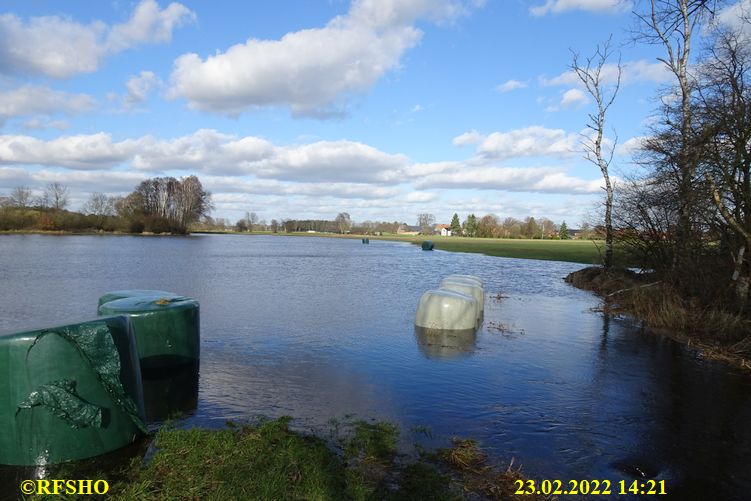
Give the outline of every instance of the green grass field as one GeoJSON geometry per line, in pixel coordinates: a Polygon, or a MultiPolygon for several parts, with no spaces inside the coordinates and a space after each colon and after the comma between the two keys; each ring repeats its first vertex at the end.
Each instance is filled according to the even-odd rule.
{"type": "Polygon", "coordinates": [[[433,236],[427,237],[398,237],[375,237],[398,241],[408,241],[418,244],[425,240],[433,241],[437,250],[460,252],[480,253],[493,256],[516,258],[564,261],[591,264],[598,264],[602,262],[601,253],[605,242],[599,241],[595,242],[588,240],[539,240],[517,239],[501,239],[433,236]]]}

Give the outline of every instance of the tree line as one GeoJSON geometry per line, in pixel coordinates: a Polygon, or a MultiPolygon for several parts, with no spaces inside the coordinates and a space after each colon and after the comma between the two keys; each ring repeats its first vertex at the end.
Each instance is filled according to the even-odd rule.
{"type": "Polygon", "coordinates": [[[209,214],[212,208],[211,194],[204,189],[196,176],[190,176],[179,179],[168,177],[158,177],[143,181],[126,197],[114,197],[98,192],[92,193],[79,212],[68,210],[70,198],[68,188],[58,182],[50,183],[41,194],[35,196],[30,188],[23,186],[14,188],[8,196],[0,196],[0,230],[81,231],[101,231],[139,233],[143,232],[184,234],[189,231],[190,226],[209,214]]]}

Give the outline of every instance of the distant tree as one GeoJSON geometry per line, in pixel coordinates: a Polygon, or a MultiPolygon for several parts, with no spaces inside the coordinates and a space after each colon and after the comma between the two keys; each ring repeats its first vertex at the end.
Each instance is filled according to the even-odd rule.
{"type": "Polygon", "coordinates": [[[463,232],[465,236],[474,237],[477,235],[477,220],[475,214],[469,214],[465,220],[463,224],[463,232]]]}
{"type": "Polygon", "coordinates": [[[254,212],[246,212],[245,219],[246,227],[246,231],[250,231],[250,232],[254,231],[254,227],[258,222],[258,217],[256,213],[254,212]]]}
{"type": "Polygon", "coordinates": [[[417,226],[421,227],[421,233],[427,235],[432,233],[432,229],[435,222],[435,215],[428,213],[422,213],[418,215],[417,222],[417,226]]]}
{"type": "Polygon", "coordinates": [[[568,228],[565,221],[563,221],[560,227],[559,232],[559,238],[562,240],[567,240],[570,238],[568,232],[568,228]]]}
{"type": "Polygon", "coordinates": [[[539,238],[541,230],[534,217],[526,217],[523,224],[521,228],[522,232],[521,235],[525,238],[539,238]]]}
{"type": "Polygon", "coordinates": [[[477,229],[476,234],[478,237],[489,238],[494,238],[499,236],[499,232],[500,226],[498,220],[496,216],[492,214],[488,214],[481,218],[477,225],[477,229]]]}
{"type": "Polygon", "coordinates": [[[452,233],[452,235],[461,235],[462,227],[461,229],[461,224],[457,213],[454,213],[450,225],[450,229],[452,233]]]}
{"type": "Polygon", "coordinates": [[[246,218],[241,218],[236,222],[235,227],[236,231],[240,232],[244,232],[248,231],[247,221],[246,218]]]}
{"type": "Polygon", "coordinates": [[[279,223],[276,219],[272,219],[270,224],[270,228],[273,233],[277,233],[279,229],[279,223]]]}
{"type": "Polygon", "coordinates": [[[84,214],[92,215],[96,217],[96,227],[100,229],[103,227],[106,218],[116,214],[115,205],[115,199],[99,192],[93,192],[85,204],[82,210],[84,214]]]}
{"type": "Polygon", "coordinates": [[[55,210],[63,210],[68,204],[68,188],[58,182],[53,182],[48,185],[46,189],[47,202],[47,206],[55,210]]]}
{"type": "Polygon", "coordinates": [[[26,186],[20,186],[13,189],[10,194],[11,204],[16,207],[24,209],[28,207],[31,203],[32,197],[32,193],[30,189],[26,186]]]}
{"type": "MultiPolygon", "coordinates": [[[[154,178],[141,182],[134,191],[116,205],[118,214],[128,220],[132,231],[144,231],[184,233],[188,231],[188,226],[208,214],[212,207],[210,193],[204,190],[200,182],[196,176],[189,176],[180,180],[170,177],[154,178]]],[[[215,224],[220,226],[220,219],[216,219],[215,224]]],[[[221,221],[222,226],[227,226],[226,221],[221,221]]]]}
{"type": "Polygon", "coordinates": [[[336,216],[335,221],[339,233],[343,234],[349,231],[352,225],[352,222],[349,214],[345,212],[341,212],[336,216]]]}

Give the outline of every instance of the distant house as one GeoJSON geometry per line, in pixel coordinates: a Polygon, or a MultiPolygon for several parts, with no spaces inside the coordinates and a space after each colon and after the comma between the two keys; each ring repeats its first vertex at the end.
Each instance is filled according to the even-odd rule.
{"type": "Polygon", "coordinates": [[[440,234],[442,236],[450,236],[453,234],[452,233],[450,229],[450,225],[446,224],[437,224],[434,229],[434,230],[436,234],[440,234]]]}
{"type": "Polygon", "coordinates": [[[397,234],[406,235],[416,235],[420,233],[421,229],[419,226],[413,226],[402,224],[397,228],[397,234]]]}
{"type": "Polygon", "coordinates": [[[571,228],[567,229],[568,235],[570,239],[581,239],[582,237],[582,230],[580,229],[569,229],[571,228]]]}

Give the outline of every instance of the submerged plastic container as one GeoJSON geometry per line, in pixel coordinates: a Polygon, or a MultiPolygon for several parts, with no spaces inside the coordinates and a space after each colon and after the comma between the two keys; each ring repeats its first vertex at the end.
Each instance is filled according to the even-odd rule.
{"type": "Polygon", "coordinates": [[[33,466],[51,464],[97,456],[128,445],[145,432],[142,382],[134,336],[128,317],[100,317],[92,321],[14,333],[0,334],[0,451],[0,464],[33,466]]]}
{"type": "Polygon", "coordinates": [[[484,315],[484,291],[481,287],[470,281],[461,281],[457,279],[451,279],[447,278],[442,281],[439,290],[448,290],[464,294],[474,298],[477,306],[476,315],[477,324],[479,325],[484,315]]]}
{"type": "Polygon", "coordinates": [[[449,359],[471,355],[475,351],[476,335],[476,329],[458,330],[441,330],[429,329],[415,326],[415,335],[419,349],[426,358],[435,359],[449,359]]]}
{"type": "Polygon", "coordinates": [[[362,238],[362,243],[365,244],[369,244],[369,238],[362,238]]]}
{"type": "Polygon", "coordinates": [[[424,293],[420,299],[417,309],[415,320],[415,326],[438,330],[460,330],[475,329],[477,324],[477,301],[471,296],[448,290],[432,290],[424,293]]]}
{"type": "Polygon", "coordinates": [[[158,295],[164,297],[178,297],[178,295],[171,292],[158,290],[136,289],[132,289],[128,290],[121,290],[108,292],[101,296],[98,301],[98,307],[106,303],[119,299],[134,297],[158,295]]]}
{"type": "Polygon", "coordinates": [[[199,359],[200,351],[200,327],[199,304],[196,300],[181,296],[146,295],[124,298],[105,303],[99,307],[99,315],[128,315],[133,325],[142,370],[145,376],[151,371],[193,363],[199,359]]]}
{"type": "Polygon", "coordinates": [[[422,242],[421,246],[422,250],[426,251],[430,251],[434,250],[434,243],[431,241],[427,240],[422,242]]]}

